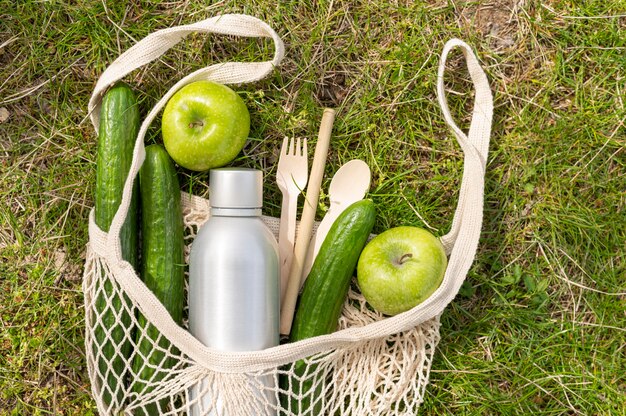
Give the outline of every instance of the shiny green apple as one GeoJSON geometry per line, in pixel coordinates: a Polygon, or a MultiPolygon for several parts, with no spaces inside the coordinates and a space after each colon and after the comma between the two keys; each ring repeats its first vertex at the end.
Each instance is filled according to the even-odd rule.
{"type": "Polygon", "coordinates": [[[361,292],[371,306],[378,311],[387,315],[395,315],[410,309],[426,300],[440,285],[443,279],[447,265],[446,253],[440,241],[428,231],[417,227],[403,226],[387,230],[373,238],[366,246],[360,256],[357,266],[357,279],[361,292]]]}
{"type": "Polygon", "coordinates": [[[222,166],[232,161],[242,149],[247,139],[250,127],[250,114],[242,98],[227,86],[209,81],[197,81],[184,86],[173,95],[166,105],[162,118],[162,134],[165,148],[173,159],[182,167],[196,171],[202,171],[222,166]]]}

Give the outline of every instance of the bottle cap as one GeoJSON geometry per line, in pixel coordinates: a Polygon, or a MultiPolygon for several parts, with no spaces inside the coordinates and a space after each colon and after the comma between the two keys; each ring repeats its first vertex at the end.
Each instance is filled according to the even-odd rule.
{"type": "Polygon", "coordinates": [[[210,205],[214,208],[262,208],[263,188],[263,174],[261,170],[242,168],[219,168],[210,171],[210,205]]]}

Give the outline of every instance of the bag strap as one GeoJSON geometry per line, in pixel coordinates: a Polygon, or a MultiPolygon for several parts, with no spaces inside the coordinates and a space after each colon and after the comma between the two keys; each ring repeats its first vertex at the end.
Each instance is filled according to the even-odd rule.
{"type": "Polygon", "coordinates": [[[493,99],[487,78],[471,48],[463,41],[456,39],[451,39],[444,47],[438,71],[437,96],[445,121],[452,130],[465,155],[464,169],[459,197],[450,232],[441,238],[442,243],[449,254],[458,237],[464,217],[471,213],[479,213],[482,219],[482,207],[484,180],[493,115],[493,99]],[[475,93],[473,113],[468,136],[459,128],[452,117],[446,98],[444,88],[444,80],[445,66],[449,52],[456,47],[460,47],[464,55],[469,73],[475,89],[475,93]],[[468,201],[470,194],[474,194],[476,200],[480,198],[479,206],[473,205],[468,201]]]}
{"type": "MultiPolygon", "coordinates": [[[[440,239],[449,255],[448,265],[442,284],[428,299],[414,308],[398,315],[357,328],[348,328],[328,335],[307,339],[261,352],[254,360],[263,360],[270,356],[282,364],[314,354],[325,349],[364,340],[388,336],[414,328],[418,325],[441,314],[445,308],[456,296],[474,260],[479,240],[482,224],[485,173],[493,114],[493,100],[487,77],[471,47],[459,39],[452,39],[444,45],[438,71],[437,86],[438,100],[446,122],[453,132],[464,153],[464,166],[458,202],[450,232],[440,239]],[[463,53],[475,91],[473,114],[468,136],[459,128],[452,117],[446,100],[444,84],[445,67],[448,55],[454,48],[460,48],[463,53]]],[[[252,365],[256,362],[239,357],[229,364],[236,366],[252,365]]]]}
{"type": "Polygon", "coordinates": [[[464,153],[464,165],[459,197],[450,232],[440,239],[449,255],[448,267],[440,287],[423,303],[410,310],[395,316],[358,328],[350,328],[320,337],[308,339],[284,346],[273,355],[283,363],[289,362],[287,358],[302,358],[327,348],[362,340],[384,337],[411,329],[418,325],[439,315],[457,294],[474,260],[482,227],[485,174],[493,114],[493,100],[487,77],[471,47],[460,39],[452,39],[444,45],[438,69],[437,88],[437,96],[445,121],[453,132],[464,153]],[[468,135],[460,129],[453,119],[447,103],[444,85],[445,67],[449,53],[456,48],[460,48],[465,58],[470,76],[475,89],[474,109],[468,135]]]}
{"type": "Polygon", "coordinates": [[[349,328],[330,334],[258,351],[246,352],[231,352],[217,351],[205,346],[173,320],[165,308],[151,292],[137,277],[131,266],[126,262],[115,262],[109,265],[113,274],[120,277],[119,282],[123,289],[138,305],[141,311],[161,333],[187,357],[204,367],[227,373],[239,373],[264,370],[282,365],[337,347],[355,342],[387,336],[408,330],[441,314],[458,292],[473,262],[479,240],[482,223],[484,188],[484,178],[493,112],[493,100],[487,78],[470,46],[458,39],[452,39],[444,46],[438,72],[437,95],[446,121],[454,133],[464,153],[464,168],[459,199],[450,232],[441,239],[450,256],[447,270],[441,286],[425,302],[406,312],[362,327],[349,328]],[[458,128],[451,115],[446,101],[443,80],[448,52],[457,47],[461,49],[465,57],[471,78],[476,90],[473,116],[468,135],[458,128]]]}
{"type": "Polygon", "coordinates": [[[274,39],[275,52],[272,61],[256,62],[231,62],[215,64],[193,72],[179,81],[162,97],[145,118],[140,128],[134,149],[133,159],[124,188],[121,204],[112,221],[108,234],[108,245],[114,253],[116,259],[122,260],[119,234],[129,208],[134,180],[145,158],[144,137],[151,123],[170,98],[183,86],[195,81],[209,80],[225,84],[239,84],[257,81],[269,75],[280,63],[284,55],[284,44],[275,31],[266,23],[254,17],[241,14],[225,14],[194,23],[160,30],[145,37],[117,58],[100,76],[88,105],[91,121],[96,131],[98,131],[101,98],[105,91],[116,82],[134,70],[157,59],[186,36],[195,32],[211,33],[247,37],[265,37],[274,39]]]}

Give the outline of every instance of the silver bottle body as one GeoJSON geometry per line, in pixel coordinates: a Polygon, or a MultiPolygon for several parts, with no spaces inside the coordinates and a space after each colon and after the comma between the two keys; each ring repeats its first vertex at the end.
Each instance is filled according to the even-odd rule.
{"type": "Polygon", "coordinates": [[[191,333],[207,346],[223,351],[246,351],[259,350],[279,345],[279,282],[278,247],[275,237],[258,216],[212,216],[198,233],[192,245],[190,256],[189,302],[189,325],[191,333]]]}
{"type": "MultiPolygon", "coordinates": [[[[280,285],[278,245],[274,236],[258,216],[260,210],[230,210],[212,209],[212,216],[198,233],[192,245],[189,266],[189,327],[192,334],[207,346],[221,351],[249,351],[265,349],[279,344],[279,307],[280,285]],[[248,212],[254,211],[256,215],[246,216],[248,212]],[[224,214],[237,214],[232,216],[224,214]]],[[[199,399],[190,408],[191,416],[223,414],[221,397],[210,397],[208,392],[212,389],[203,381],[190,391],[192,401],[199,399]],[[217,411],[205,412],[211,402],[217,403],[217,411]]],[[[259,381],[268,388],[273,389],[278,381],[273,377],[267,376],[259,381]]],[[[258,396],[266,395],[261,399],[275,405],[274,394],[257,391],[258,396]]],[[[262,415],[272,415],[276,412],[269,410],[262,415]]]]}

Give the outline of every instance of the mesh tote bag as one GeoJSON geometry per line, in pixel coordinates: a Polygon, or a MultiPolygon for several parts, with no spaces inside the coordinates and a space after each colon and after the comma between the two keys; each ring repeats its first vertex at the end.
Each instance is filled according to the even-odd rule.
{"type": "MultiPolygon", "coordinates": [[[[264,62],[232,62],[216,64],[193,72],[175,84],[152,109],[141,125],[134,149],[134,155],[121,204],[107,233],[95,225],[93,209],[89,218],[89,237],[83,283],[86,330],[85,347],[92,392],[100,415],[182,415],[189,414],[242,416],[261,415],[414,415],[422,402],[435,348],[439,340],[439,317],[458,292],[474,259],[482,222],[484,180],[493,110],[492,96],[486,77],[470,47],[462,41],[453,39],[443,49],[438,71],[437,94],[444,118],[455,136],[464,154],[464,166],[457,205],[449,232],[441,238],[448,256],[448,265],[443,282],[433,295],[415,308],[393,317],[385,317],[369,309],[360,293],[351,291],[344,306],[337,332],[255,352],[221,352],[206,347],[173,320],[165,308],[140,279],[130,264],[121,258],[120,229],[126,218],[136,177],[144,159],[144,137],[149,126],[170,97],[184,85],[197,80],[210,80],[226,84],[239,84],[257,81],[273,72],[283,58],[284,48],[281,39],[266,23],[247,15],[222,15],[192,24],[160,30],[144,38],[116,59],[101,75],[89,103],[89,112],[94,128],[98,129],[100,100],[107,88],[134,70],[155,60],[188,34],[198,32],[273,39],[275,52],[272,60],[264,62]],[[475,89],[473,115],[468,135],[456,126],[447,105],[443,81],[447,54],[456,47],[462,51],[475,89]],[[142,357],[151,377],[142,381],[143,389],[131,388],[145,368],[133,368],[133,361],[139,353],[137,345],[151,339],[153,350],[164,357],[159,366],[142,357]],[[139,326],[137,319],[141,314],[150,325],[139,326]],[[130,355],[124,354],[122,345],[131,345],[130,355]],[[303,401],[311,404],[307,409],[300,408],[303,401]],[[298,382],[279,383],[284,378],[298,382]]],[[[208,200],[184,193],[182,198],[187,255],[197,229],[209,218],[208,200]]],[[[262,217],[272,231],[278,233],[278,218],[262,217]]]]}

